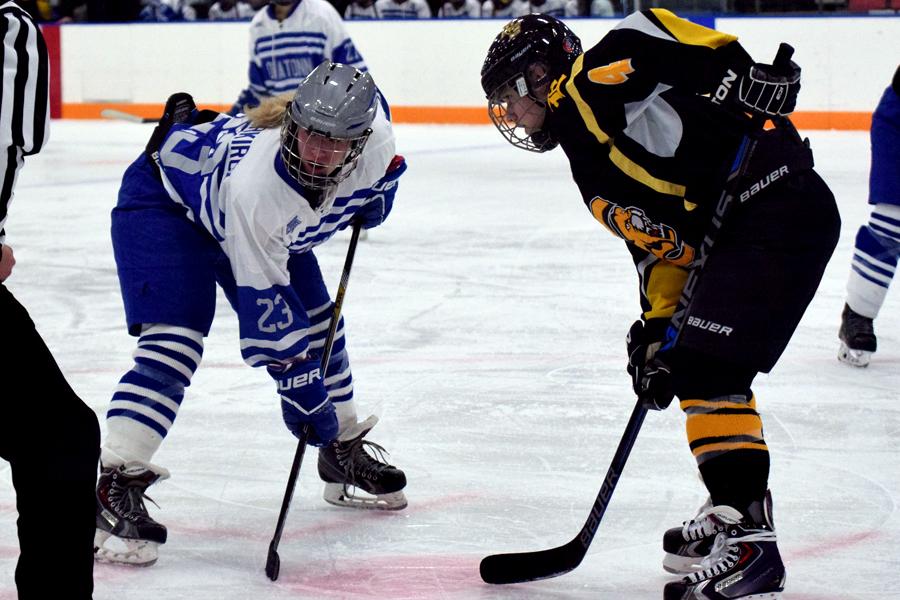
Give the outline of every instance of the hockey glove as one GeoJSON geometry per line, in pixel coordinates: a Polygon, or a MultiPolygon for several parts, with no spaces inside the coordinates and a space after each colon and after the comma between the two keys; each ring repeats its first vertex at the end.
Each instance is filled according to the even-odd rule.
{"type": "Polygon", "coordinates": [[[771,65],[756,63],[751,66],[748,73],[742,77],[739,85],[737,98],[742,108],[756,114],[768,116],[788,116],[794,111],[800,87],[801,68],[791,60],[787,69],[780,69],[771,65]]]}
{"type": "Polygon", "coordinates": [[[324,446],[336,438],[338,433],[338,422],[334,406],[328,397],[321,372],[320,362],[317,358],[284,365],[271,365],[266,369],[276,382],[281,399],[281,405],[284,422],[289,430],[298,438],[303,425],[310,424],[309,445],[324,446]]]}
{"type": "Polygon", "coordinates": [[[186,122],[190,120],[192,112],[197,108],[191,95],[183,92],[170,95],[165,105],[164,111],[157,126],[155,127],[150,139],[145,149],[146,154],[152,158],[159,150],[165,138],[174,124],[186,122]]]}
{"type": "Polygon", "coordinates": [[[364,229],[370,229],[382,224],[392,210],[394,199],[397,189],[399,177],[404,173],[407,167],[404,157],[395,154],[384,175],[372,188],[373,194],[368,200],[357,212],[357,217],[361,222],[364,229]]]}
{"type": "Polygon", "coordinates": [[[663,410],[668,407],[674,397],[671,378],[671,369],[664,361],[659,350],[664,341],[669,320],[664,318],[652,318],[645,323],[637,319],[630,329],[626,340],[629,359],[627,369],[632,378],[633,389],[645,408],[652,410],[663,410]]]}

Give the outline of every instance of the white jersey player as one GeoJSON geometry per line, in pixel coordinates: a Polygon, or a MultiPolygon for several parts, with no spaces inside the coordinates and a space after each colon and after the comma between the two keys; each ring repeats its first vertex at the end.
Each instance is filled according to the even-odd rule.
{"type": "Polygon", "coordinates": [[[283,418],[289,430],[297,436],[308,426],[311,444],[319,446],[319,476],[326,482],[325,501],[342,506],[387,509],[405,508],[403,471],[369,456],[363,438],[377,420],[358,421],[342,320],[338,322],[328,365],[320,364],[333,307],[312,249],[355,220],[367,229],[379,225],[390,211],[405,161],[395,154],[389,111],[370,76],[352,67],[326,62],[315,69],[293,95],[273,98],[245,117],[230,117],[209,111],[197,112],[188,94],[173,95],[145,153],[127,169],[112,220],[113,244],[129,331],[139,337],[134,366],[119,380],[107,412],[107,436],[101,453],[101,474],[98,484],[97,555],[100,560],[143,565],[155,563],[158,545],[166,542],[167,529],[149,516],[143,502],[145,488],[169,474],[150,461],[174,422],[188,385],[199,364],[214,314],[216,283],[222,288],[238,316],[241,354],[248,365],[265,367],[277,384],[283,418]]]}
{"type": "Polygon", "coordinates": [[[268,6],[256,13],[250,24],[250,56],[248,72],[249,84],[228,113],[234,115],[256,105],[264,98],[292,92],[309,73],[325,60],[352,66],[365,72],[366,68],[363,58],[356,49],[337,10],[326,0],[272,0],[268,6]]]}

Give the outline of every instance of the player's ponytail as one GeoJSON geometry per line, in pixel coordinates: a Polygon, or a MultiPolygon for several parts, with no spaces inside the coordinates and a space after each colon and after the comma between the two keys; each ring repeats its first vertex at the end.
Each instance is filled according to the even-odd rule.
{"type": "Polygon", "coordinates": [[[285,113],[293,98],[293,93],[285,93],[277,96],[266,98],[256,107],[247,109],[246,113],[253,127],[266,128],[280,127],[283,121],[285,113]]]}

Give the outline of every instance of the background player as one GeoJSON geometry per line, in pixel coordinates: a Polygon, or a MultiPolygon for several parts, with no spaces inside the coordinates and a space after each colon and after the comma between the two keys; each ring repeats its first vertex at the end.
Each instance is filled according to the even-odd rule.
{"type": "Polygon", "coordinates": [[[312,425],[310,443],[319,446],[319,475],[326,483],[325,500],[341,506],[398,510],[406,506],[404,472],[370,456],[363,445],[384,450],[362,439],[378,419],[358,422],[343,324],[340,320],[324,381],[320,361],[333,306],[312,249],[358,218],[367,229],[379,225],[390,212],[399,177],[407,169],[402,157],[396,156],[388,109],[370,76],[350,66],[326,62],[317,67],[291,96],[276,97],[260,105],[247,117],[233,118],[208,111],[197,112],[188,94],[173,95],[146,151],[126,171],[113,214],[113,245],[130,334],[139,336],[132,369],[123,376],[110,401],[98,486],[97,542],[99,559],[132,564],[152,564],[167,536],[167,529],[149,516],[143,501],[147,487],[169,474],[150,462],[172,425],[190,381],[199,364],[214,312],[217,281],[239,316],[241,354],[249,366],[265,367],[277,384],[284,421],[296,436],[305,423],[312,425]],[[122,544],[105,543],[113,536],[122,544]]]}
{"type": "Polygon", "coordinates": [[[285,93],[291,93],[312,70],[325,60],[349,65],[366,72],[364,60],[355,47],[337,10],[326,0],[271,0],[270,5],[257,12],[250,24],[250,41],[249,84],[229,111],[232,116],[243,111],[247,108],[257,106],[262,99],[285,93]]]}
{"type": "Polygon", "coordinates": [[[659,8],[630,15],[584,54],[579,40],[563,23],[547,15],[530,15],[508,22],[491,46],[481,72],[491,119],[512,145],[541,153],[562,146],[587,208],[606,228],[626,241],[639,275],[642,315],[630,328],[627,345],[633,387],[646,408],[665,409],[676,394],[687,417],[687,438],[711,497],[710,507],[692,521],[663,536],[669,569],[691,571],[685,578],[665,585],[665,600],[709,600],[775,597],[783,590],[784,572],[766,494],[770,458],[751,385],[758,371],[768,372],[778,360],[815,291],[839,236],[839,217],[832,193],[812,169],[812,154],[788,122],[762,135],[756,117],[785,116],[793,110],[799,88],[800,69],[792,63],[783,70],[754,62],[733,36],[701,27],[659,8]],[[726,186],[736,200],[709,255],[698,254],[726,186]]]}
{"type": "Polygon", "coordinates": [[[898,67],[890,87],[885,90],[873,115],[871,134],[871,148],[872,158],[869,183],[869,204],[874,205],[867,225],[861,226],[857,234],[839,336],[841,343],[838,357],[842,361],[857,367],[867,367],[878,346],[873,323],[885,299],[889,285],[895,274],[900,253],[900,67],[898,67]]]}

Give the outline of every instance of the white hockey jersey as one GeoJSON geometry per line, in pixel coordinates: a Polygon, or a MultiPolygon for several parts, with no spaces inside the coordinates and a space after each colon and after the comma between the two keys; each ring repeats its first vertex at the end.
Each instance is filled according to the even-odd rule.
{"type": "Polygon", "coordinates": [[[229,260],[236,285],[234,299],[239,321],[242,358],[253,367],[304,355],[308,348],[307,331],[309,324],[305,309],[291,286],[287,265],[289,254],[305,252],[329,239],[335,232],[348,226],[357,210],[393,188],[402,170],[387,178],[385,172],[395,153],[394,138],[383,101],[375,119],[372,133],[354,171],[314,211],[304,197],[305,190],[286,170],[280,157],[280,130],[252,128],[246,118],[221,115],[209,123],[173,126],[160,148],[158,161],[162,182],[172,200],[186,209],[186,217],[203,227],[219,244],[229,260]]]}
{"type": "Polygon", "coordinates": [[[250,43],[249,88],[240,96],[239,106],[258,104],[260,99],[295,90],[301,81],[317,66],[325,60],[347,64],[364,71],[366,67],[363,58],[356,49],[337,10],[326,0],[302,0],[281,23],[276,19],[271,5],[257,11],[250,25],[250,43]]]}

